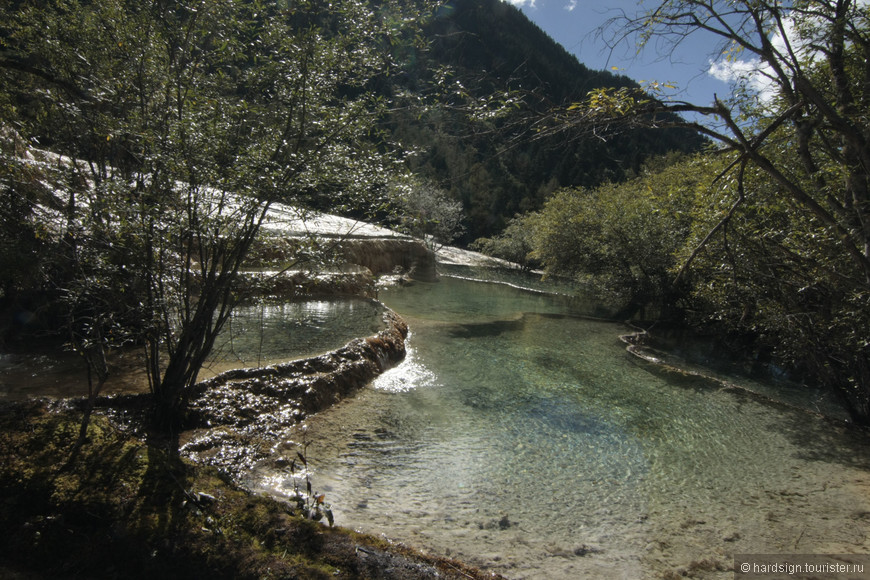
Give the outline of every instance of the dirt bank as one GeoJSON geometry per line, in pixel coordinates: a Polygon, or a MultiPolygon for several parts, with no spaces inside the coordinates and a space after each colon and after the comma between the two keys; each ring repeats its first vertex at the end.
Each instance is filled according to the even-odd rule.
{"type": "Polygon", "coordinates": [[[215,579],[308,578],[370,579],[492,578],[458,562],[425,555],[386,540],[326,526],[304,518],[292,506],[248,493],[229,482],[215,469],[173,457],[114,426],[105,416],[95,416],[89,432],[89,440],[75,464],[65,465],[78,428],[79,413],[66,404],[32,401],[2,404],[0,411],[0,498],[0,577],[18,579],[174,579],[207,578],[215,579]]]}

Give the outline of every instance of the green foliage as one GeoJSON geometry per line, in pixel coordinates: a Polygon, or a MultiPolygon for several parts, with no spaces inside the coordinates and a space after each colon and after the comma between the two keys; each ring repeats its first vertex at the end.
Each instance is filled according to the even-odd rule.
{"type": "Polygon", "coordinates": [[[7,301],[14,301],[21,290],[32,290],[39,285],[40,254],[44,243],[40,238],[44,235],[35,214],[36,197],[39,189],[33,182],[33,175],[14,160],[14,153],[8,154],[4,154],[0,160],[0,293],[0,299],[7,301]]]}
{"type": "Polygon", "coordinates": [[[729,157],[730,165],[724,166],[694,209],[692,232],[674,263],[677,282],[693,284],[693,306],[701,318],[719,320],[723,327],[748,334],[775,351],[803,375],[826,384],[843,397],[856,420],[870,422],[870,353],[865,314],[870,308],[870,142],[867,136],[867,116],[870,98],[866,64],[870,55],[870,18],[862,3],[809,0],[788,3],[721,0],[663,0],[610,21],[609,35],[614,46],[620,43],[643,46],[652,44],[666,51],[698,31],[719,39],[718,63],[735,73],[731,94],[707,106],[684,102],[661,83],[644,92],[622,87],[591,91],[556,118],[552,133],[581,129],[605,136],[625,128],[680,126],[694,129],[720,143],[720,157],[729,157]],[[687,112],[704,121],[680,121],[661,114],[687,112]]]}
{"type": "MultiPolygon", "coordinates": [[[[697,200],[691,235],[676,256],[681,264],[694,255],[688,277],[692,283],[692,305],[696,323],[713,324],[720,330],[754,337],[759,346],[769,348],[777,359],[797,375],[819,380],[835,389],[859,420],[866,401],[865,386],[870,375],[867,362],[870,351],[868,295],[863,279],[848,275],[854,264],[839,250],[836,229],[807,213],[796,211],[782,200],[777,188],[762,171],[755,170],[744,176],[745,197],[736,207],[733,202],[738,199],[736,179],[722,179],[717,187],[703,190],[697,200]],[[717,226],[717,234],[704,241],[717,226]]],[[[787,168],[797,162],[785,147],[778,163],[787,168]]]]}
{"type": "Polygon", "coordinates": [[[608,85],[637,86],[632,80],[603,71],[591,71],[527,19],[518,8],[499,0],[457,0],[440,7],[424,28],[428,50],[416,48],[405,62],[403,76],[392,78],[391,90],[399,107],[387,117],[391,135],[411,152],[405,161],[412,173],[446,191],[449,198],[462,203],[467,231],[461,242],[498,235],[513,216],[539,209],[550,193],[561,187],[593,186],[610,181],[619,181],[636,172],[647,158],[670,150],[695,151],[703,141],[692,132],[653,133],[645,130],[627,131],[607,143],[580,130],[555,136],[540,132],[540,118],[556,107],[580,98],[588,90],[608,85]]]}
{"type": "Polygon", "coordinates": [[[413,180],[396,185],[393,193],[394,203],[398,206],[400,229],[424,240],[431,249],[437,249],[455,240],[465,230],[462,224],[463,216],[462,207],[459,202],[449,199],[444,191],[431,185],[413,180]]]}
{"type": "Polygon", "coordinates": [[[680,297],[680,289],[674,286],[675,253],[686,241],[692,222],[692,208],[696,194],[708,186],[712,168],[703,157],[681,160],[655,172],[648,172],[632,180],[591,189],[564,190],[556,194],[540,212],[526,219],[533,232],[533,255],[539,259],[548,273],[563,275],[568,274],[587,284],[600,296],[622,307],[624,315],[633,314],[643,308],[650,307],[666,310],[673,308],[680,297]]]}
{"type": "MultiPolygon", "coordinates": [[[[833,386],[859,421],[866,401],[867,357],[870,352],[868,294],[862,277],[849,275],[854,263],[838,249],[837,229],[806,212],[795,211],[763,170],[745,168],[740,175],[728,171],[735,158],[719,154],[698,157],[669,165],[653,167],[638,179],[588,190],[560,190],[541,211],[520,220],[532,233],[534,253],[549,274],[573,275],[610,302],[622,306],[623,315],[654,306],[653,316],[684,316],[688,322],[720,332],[751,338],[755,349],[769,349],[778,362],[798,375],[833,386]]],[[[776,159],[780,168],[796,172],[798,163],[785,133],[781,150],[776,159]]]]}
{"type": "Polygon", "coordinates": [[[527,271],[535,267],[537,262],[532,255],[533,245],[533,223],[535,215],[519,215],[512,219],[501,233],[490,238],[480,238],[468,246],[473,250],[501,259],[511,262],[520,266],[522,270],[527,271]]]}
{"type": "MultiPolygon", "coordinates": [[[[0,72],[6,124],[16,126],[24,138],[66,156],[55,161],[71,175],[67,184],[57,184],[50,196],[57,206],[49,221],[56,253],[71,264],[65,270],[47,274],[49,284],[69,298],[72,325],[88,332],[71,332],[92,347],[104,324],[123,324],[147,351],[147,369],[156,404],[156,421],[164,429],[174,429],[183,414],[186,394],[240,295],[236,280],[271,202],[363,211],[378,198],[390,175],[391,163],[377,147],[373,127],[387,104],[372,91],[373,80],[390,72],[382,49],[394,25],[363,0],[326,5],[305,1],[286,4],[256,0],[203,0],[197,3],[57,0],[45,3],[3,3],[0,72]]],[[[3,182],[12,199],[25,197],[20,180],[3,182]]],[[[400,4],[390,8],[400,16],[400,4]]]]}

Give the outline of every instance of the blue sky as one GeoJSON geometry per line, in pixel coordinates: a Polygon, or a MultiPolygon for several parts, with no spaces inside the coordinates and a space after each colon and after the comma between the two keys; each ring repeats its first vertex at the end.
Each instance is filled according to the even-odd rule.
{"type": "Polygon", "coordinates": [[[712,104],[715,92],[722,98],[729,94],[729,85],[710,74],[711,60],[718,46],[712,38],[692,37],[682,46],[677,54],[664,58],[651,47],[647,48],[638,56],[635,46],[623,46],[611,52],[604,41],[596,36],[596,31],[605,21],[623,12],[632,16],[645,6],[637,0],[504,0],[520,8],[524,14],[589,68],[609,70],[617,66],[619,73],[638,81],[656,81],[675,84],[678,88],[673,97],[700,105],[712,104]]]}

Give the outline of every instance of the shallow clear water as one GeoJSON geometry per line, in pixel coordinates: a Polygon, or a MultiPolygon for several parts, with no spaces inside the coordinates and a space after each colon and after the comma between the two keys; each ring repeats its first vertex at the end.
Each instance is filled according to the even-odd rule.
{"type": "Polygon", "coordinates": [[[352,339],[377,334],[384,326],[382,305],[372,299],[346,298],[326,298],[274,303],[268,302],[236,307],[217,344],[213,358],[221,363],[242,364],[246,366],[256,366],[266,361],[272,362],[318,355],[341,347],[352,339]]]}
{"type": "MultiPolygon", "coordinates": [[[[375,334],[383,328],[383,306],[376,301],[346,297],[302,300],[282,303],[267,302],[237,306],[218,340],[212,356],[198,377],[205,378],[231,368],[257,366],[318,355],[339,348],[352,339],[375,334]]],[[[86,373],[83,361],[74,353],[61,351],[41,354],[0,354],[0,399],[14,400],[37,396],[69,397],[86,395],[87,391],[86,373]]],[[[104,393],[147,392],[148,384],[139,349],[110,353],[110,377],[104,393]]]]}
{"type": "MultiPolygon", "coordinates": [[[[440,282],[381,292],[381,299],[405,318],[412,329],[407,360],[353,398],[310,419],[298,442],[306,440],[314,487],[332,503],[338,524],[380,534],[441,554],[447,554],[513,578],[642,578],[690,570],[699,577],[728,578],[733,553],[867,553],[870,549],[870,449],[865,435],[843,424],[717,382],[663,370],[630,355],[618,339],[625,326],[578,317],[579,306],[570,300],[504,286],[444,278],[440,282]]],[[[263,469],[251,474],[251,485],[278,495],[292,491],[294,482],[284,474],[263,469]]]]}

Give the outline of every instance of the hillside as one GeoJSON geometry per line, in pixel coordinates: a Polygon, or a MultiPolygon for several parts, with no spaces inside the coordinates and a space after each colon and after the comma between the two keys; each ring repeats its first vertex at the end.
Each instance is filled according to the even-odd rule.
{"type": "Polygon", "coordinates": [[[517,213],[538,209],[554,190],[568,186],[593,186],[610,181],[621,181],[637,170],[648,157],[672,151],[696,150],[703,144],[700,136],[684,131],[633,130],[606,141],[576,132],[546,139],[537,139],[533,124],[549,111],[583,97],[590,90],[604,86],[638,86],[631,78],[589,69],[548,36],[515,7],[500,0],[456,0],[443,5],[425,29],[429,49],[406,55],[406,75],[398,82],[417,94],[432,90],[448,91],[442,79],[437,90],[435,71],[450,70],[448,81],[465,90],[464,97],[475,98],[508,93],[522,99],[522,105],[513,109],[509,115],[486,121],[470,122],[464,102],[454,94],[422,116],[415,110],[394,113],[390,119],[392,135],[405,147],[420,150],[409,162],[414,172],[448,192],[450,197],[463,203],[467,218],[465,242],[499,231],[517,213]]]}

